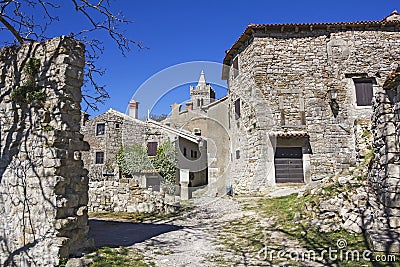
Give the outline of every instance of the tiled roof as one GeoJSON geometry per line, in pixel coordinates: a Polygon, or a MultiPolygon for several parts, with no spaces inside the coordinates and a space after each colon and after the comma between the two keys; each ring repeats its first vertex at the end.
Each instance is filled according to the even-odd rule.
{"type": "Polygon", "coordinates": [[[392,11],[394,12],[382,20],[378,21],[367,21],[345,22],[317,23],[303,23],[295,24],[297,23],[277,24],[249,24],[245,30],[238,39],[226,53],[223,61],[224,65],[230,65],[232,59],[236,54],[242,46],[247,45],[250,40],[255,32],[261,30],[265,33],[290,31],[295,32],[304,31],[325,30],[328,32],[334,30],[344,30],[348,29],[357,30],[368,30],[368,27],[378,27],[381,29],[395,27],[400,27],[400,14],[396,11],[392,11]]]}

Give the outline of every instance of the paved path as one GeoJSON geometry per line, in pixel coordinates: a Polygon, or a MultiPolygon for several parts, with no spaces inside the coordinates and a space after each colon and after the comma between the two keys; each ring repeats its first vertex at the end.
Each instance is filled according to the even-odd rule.
{"type": "Polygon", "coordinates": [[[195,208],[190,212],[172,220],[162,222],[165,224],[181,228],[174,231],[170,231],[153,237],[143,242],[135,244],[133,247],[138,249],[147,256],[153,259],[157,266],[163,267],[182,266],[214,266],[210,259],[221,257],[227,260],[235,256],[223,251],[223,247],[218,244],[216,236],[219,227],[224,223],[243,216],[240,205],[228,198],[201,198],[195,200],[195,208]]]}

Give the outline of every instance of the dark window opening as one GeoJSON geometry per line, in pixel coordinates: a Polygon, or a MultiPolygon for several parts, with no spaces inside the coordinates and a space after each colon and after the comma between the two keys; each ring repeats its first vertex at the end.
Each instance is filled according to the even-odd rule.
{"type": "Polygon", "coordinates": [[[236,78],[239,74],[239,70],[238,57],[236,57],[233,61],[233,78],[236,78]]]}
{"type": "Polygon", "coordinates": [[[205,100],[201,99],[200,104],[202,107],[204,105],[204,101],[205,100]]]}
{"type": "Polygon", "coordinates": [[[116,123],[115,126],[116,129],[120,129],[120,124],[118,123],[116,123]]]}
{"type": "Polygon", "coordinates": [[[197,106],[200,106],[200,99],[197,99],[197,106]]]}
{"type": "Polygon", "coordinates": [[[96,130],[96,134],[97,136],[102,135],[106,134],[105,133],[105,123],[99,123],[98,125],[97,123],[96,130]]]}
{"type": "Polygon", "coordinates": [[[236,159],[240,159],[240,150],[236,150],[236,159]]]}
{"type": "Polygon", "coordinates": [[[370,106],[372,105],[373,91],[373,81],[370,79],[354,79],[355,88],[356,96],[357,106],[370,106]]]}
{"type": "Polygon", "coordinates": [[[192,159],[196,159],[198,155],[197,151],[193,150],[191,150],[191,157],[192,159]]]}
{"type": "Polygon", "coordinates": [[[385,90],[385,92],[390,102],[390,103],[394,104],[396,100],[397,92],[394,90],[385,90]]]}
{"type": "Polygon", "coordinates": [[[241,116],[241,112],[240,108],[241,110],[240,103],[240,98],[238,98],[234,103],[235,115],[235,119],[239,119],[241,116]]]}
{"type": "Polygon", "coordinates": [[[157,155],[158,143],[156,142],[148,142],[147,144],[147,148],[148,156],[155,156],[157,155]]]}
{"type": "Polygon", "coordinates": [[[183,154],[186,158],[187,154],[187,149],[185,148],[183,148],[183,154]]]}
{"type": "Polygon", "coordinates": [[[98,164],[103,164],[104,162],[104,152],[96,152],[95,157],[95,163],[98,164]]]}

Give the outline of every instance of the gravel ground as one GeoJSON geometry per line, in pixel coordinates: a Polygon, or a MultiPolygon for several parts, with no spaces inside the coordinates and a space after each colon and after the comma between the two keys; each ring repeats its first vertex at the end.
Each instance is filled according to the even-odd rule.
{"type": "Polygon", "coordinates": [[[216,234],[221,224],[239,218],[244,214],[239,204],[228,197],[220,198],[204,198],[194,199],[194,209],[189,212],[171,220],[167,220],[160,223],[182,227],[181,229],[161,234],[143,242],[135,244],[133,247],[140,250],[146,256],[153,259],[156,265],[162,267],[166,266],[170,267],[175,266],[215,266],[211,259],[216,258],[222,258],[226,260],[235,258],[235,255],[225,252],[216,239],[216,234]]]}

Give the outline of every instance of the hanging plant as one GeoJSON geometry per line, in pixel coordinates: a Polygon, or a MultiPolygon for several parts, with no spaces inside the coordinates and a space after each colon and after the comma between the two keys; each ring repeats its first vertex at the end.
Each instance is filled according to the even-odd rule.
{"type": "Polygon", "coordinates": [[[12,100],[17,103],[30,103],[36,101],[42,101],[46,99],[46,93],[44,92],[42,87],[37,84],[36,80],[36,76],[38,75],[40,67],[40,61],[35,58],[29,58],[25,65],[24,70],[27,76],[27,80],[23,84],[23,85],[16,88],[12,91],[11,96],[12,100]]]}

